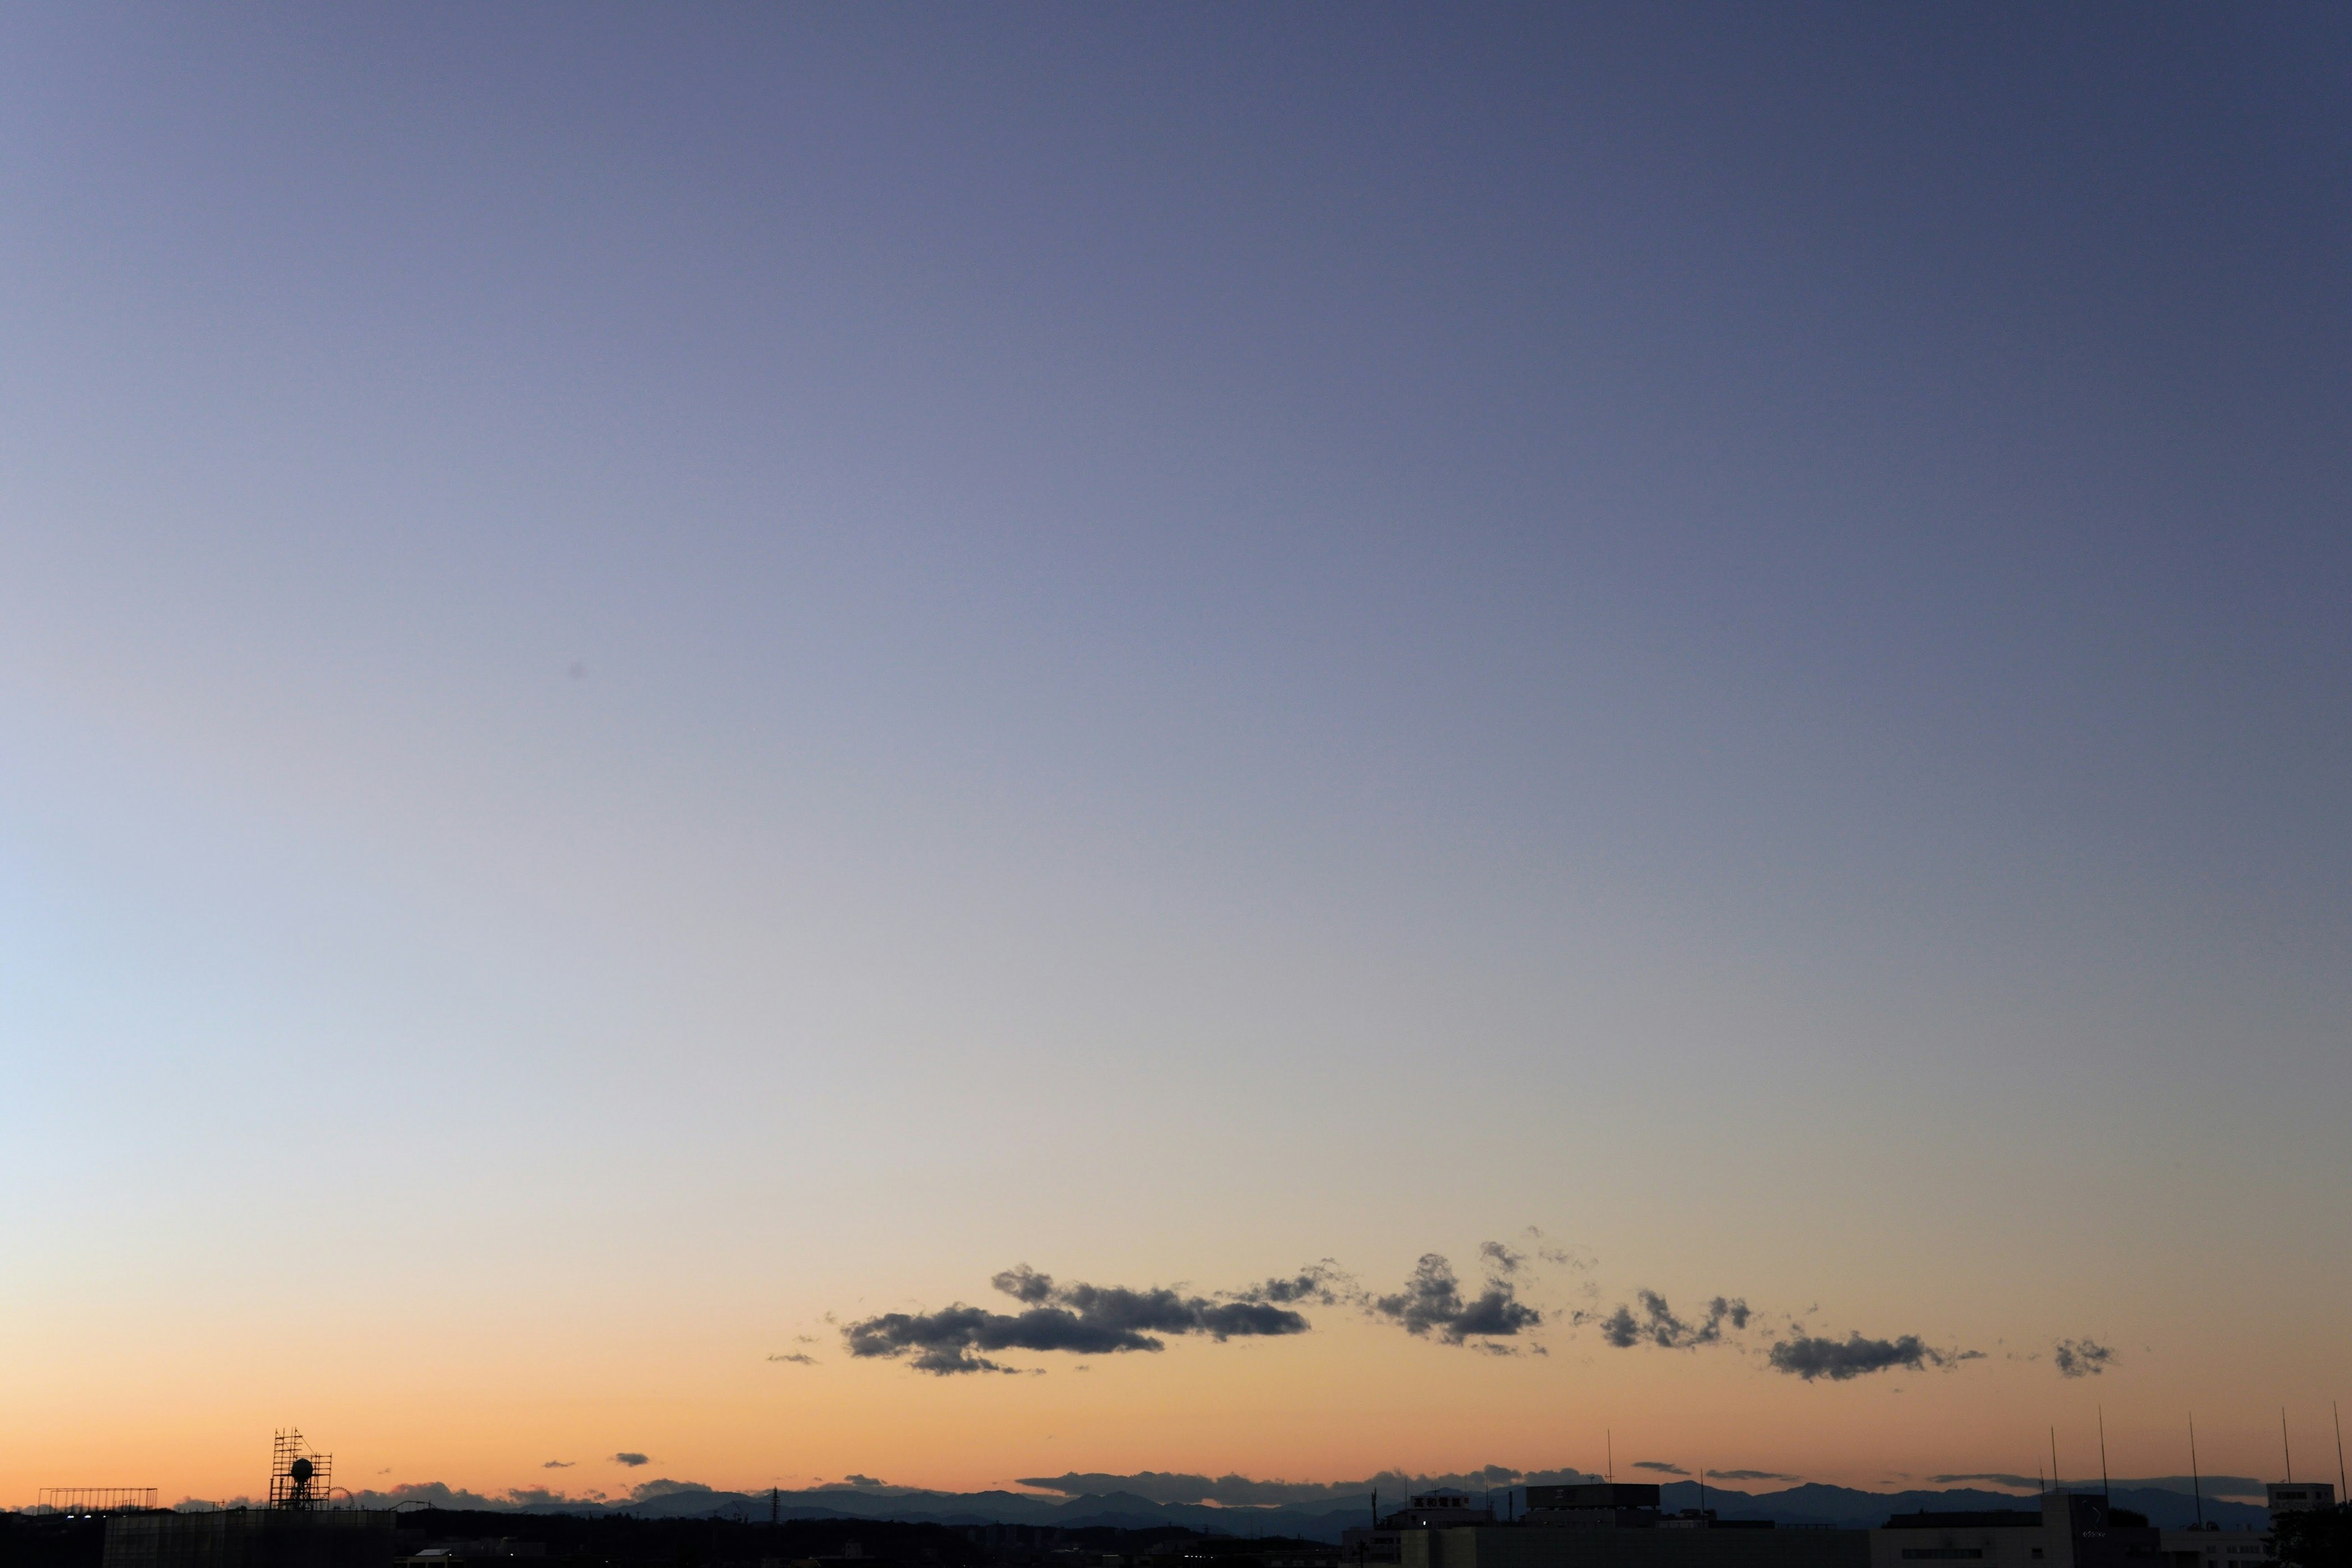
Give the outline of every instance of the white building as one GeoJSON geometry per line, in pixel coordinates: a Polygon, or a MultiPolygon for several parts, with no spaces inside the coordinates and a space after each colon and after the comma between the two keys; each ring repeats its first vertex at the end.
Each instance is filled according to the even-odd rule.
{"type": "Polygon", "coordinates": [[[2161,1530],[2159,1545],[2171,1568],[2275,1568],[2275,1556],[2268,1535],[2253,1531],[2231,1531],[2217,1529],[2161,1530]]]}

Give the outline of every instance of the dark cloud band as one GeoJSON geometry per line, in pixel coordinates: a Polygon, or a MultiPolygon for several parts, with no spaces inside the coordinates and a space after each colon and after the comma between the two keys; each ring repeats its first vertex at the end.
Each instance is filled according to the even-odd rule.
{"type": "Polygon", "coordinates": [[[1928,1347],[1918,1336],[1906,1334],[1892,1340],[1869,1339],[1855,1331],[1844,1341],[1801,1334],[1770,1346],[1769,1363],[1776,1370],[1810,1382],[1821,1379],[1845,1382],[1863,1375],[1900,1368],[1916,1370],[1929,1365],[1943,1366],[1960,1357],[1928,1347]]]}
{"type": "Polygon", "coordinates": [[[936,1374],[1015,1371],[990,1359],[991,1353],[1014,1350],[1092,1354],[1160,1351],[1166,1336],[1201,1335],[1214,1341],[1303,1333],[1311,1326],[1302,1314],[1270,1301],[1189,1297],[1163,1288],[1144,1289],[1059,1283],[1024,1264],[994,1276],[994,1288],[1027,1306],[1022,1312],[1002,1313],[959,1303],[931,1313],[884,1313],[845,1326],[842,1331],[848,1352],[857,1358],[907,1358],[915,1369],[936,1374]]]}

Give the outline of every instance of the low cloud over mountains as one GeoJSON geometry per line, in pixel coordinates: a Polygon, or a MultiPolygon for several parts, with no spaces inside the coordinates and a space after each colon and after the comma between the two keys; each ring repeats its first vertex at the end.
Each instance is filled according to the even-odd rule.
{"type": "MultiPolygon", "coordinates": [[[[1229,1530],[1243,1517],[1255,1529],[1333,1542],[1342,1527],[1361,1521],[1374,1490],[1384,1502],[1444,1487],[1478,1493],[1523,1485],[1599,1479],[1587,1471],[1487,1466],[1465,1472],[1418,1476],[1395,1470],[1339,1482],[1300,1482],[1172,1472],[1078,1472],[1022,1479],[1022,1491],[941,1492],[855,1473],[832,1482],[779,1493],[783,1519],[886,1518],[968,1524],[979,1519],[1040,1523],[1108,1522],[1131,1528],[1157,1524],[1229,1530]]],[[[571,1495],[534,1487],[488,1496],[432,1481],[359,1492],[352,1500],[368,1509],[419,1502],[449,1509],[634,1514],[647,1518],[765,1518],[772,1500],[765,1486],[736,1492],[689,1480],[659,1478],[611,1495],[596,1489],[571,1495]]],[[[1723,1482],[1795,1479],[1771,1471],[1707,1471],[1706,1503],[1729,1510],[1727,1518],[1769,1518],[1785,1524],[1875,1526],[1895,1510],[2012,1507],[2016,1490],[2032,1497],[2037,1478],[1994,1474],[1929,1477],[1930,1482],[1990,1481],[2015,1489],[1875,1493],[1811,1484],[1789,1491],[1748,1493],[1723,1482]]],[[[2200,1512],[2230,1527],[2262,1527],[2263,1485],[2252,1478],[2206,1475],[2113,1480],[2116,1500],[2170,1527],[2187,1523],[2200,1512]]],[[[1699,1501],[1699,1483],[1654,1469],[1670,1510],[1699,1501]]]]}
{"type": "Polygon", "coordinates": [[[1321,1505],[1360,1506],[1373,1491],[1398,1500],[1412,1492],[1448,1488],[1474,1491],[1526,1484],[1559,1484],[1599,1479],[1598,1476],[1573,1469],[1525,1471],[1492,1465],[1470,1472],[1432,1476],[1387,1471],[1358,1480],[1325,1483],[1260,1479],[1232,1474],[1214,1478],[1199,1474],[1148,1471],[1136,1473],[1070,1472],[1059,1476],[1021,1478],[1018,1486],[1070,1497],[1123,1494],[1161,1504],[1210,1504],[1225,1508],[1260,1508],[1321,1505]]]}

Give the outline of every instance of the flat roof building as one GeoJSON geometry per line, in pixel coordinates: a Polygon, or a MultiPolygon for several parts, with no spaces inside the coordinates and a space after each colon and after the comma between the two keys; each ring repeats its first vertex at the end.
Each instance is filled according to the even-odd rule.
{"type": "Polygon", "coordinates": [[[2206,1529],[2160,1530],[2159,1546],[2170,1568],[2274,1568],[2275,1554],[2270,1537],[2260,1531],[2206,1529]]]}
{"type": "Polygon", "coordinates": [[[1777,1529],[1766,1521],[1723,1521],[1710,1510],[1688,1510],[1670,1515],[1661,1510],[1661,1487],[1653,1483],[1583,1483],[1526,1488],[1527,1511],[1510,1523],[1451,1524],[1408,1531],[1402,1536],[1401,1568],[1870,1568],[1867,1533],[1858,1530],[1777,1529]]]}
{"type": "Polygon", "coordinates": [[[395,1515],[389,1510],[262,1509],[239,1509],[196,1512],[157,1512],[121,1515],[108,1520],[103,1547],[103,1568],[389,1568],[394,1555],[395,1515]]]}
{"type": "Polygon", "coordinates": [[[1925,1564],[1967,1564],[1978,1568],[2173,1568],[2163,1553],[2160,1533],[2137,1513],[2111,1510],[2102,1497],[2060,1491],[2044,1494],[2037,1509],[1897,1514],[1885,1527],[1870,1531],[1870,1568],[1916,1568],[1925,1564]]]}
{"type": "Polygon", "coordinates": [[[2284,1512],[2326,1511],[2336,1505],[2335,1484],[2323,1482],[2310,1483],[2268,1483],[2266,1489],[2268,1510],[2273,1515],[2284,1512]]]}

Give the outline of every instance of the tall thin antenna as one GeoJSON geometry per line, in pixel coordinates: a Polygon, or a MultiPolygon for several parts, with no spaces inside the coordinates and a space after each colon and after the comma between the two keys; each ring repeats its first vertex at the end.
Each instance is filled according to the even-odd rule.
{"type": "Polygon", "coordinates": [[[2098,1428],[2102,1468],[2103,1500],[2111,1505],[2111,1485],[2109,1479],[2108,1464],[2104,1436],[2104,1411],[2102,1403],[2098,1407],[2098,1428]]]}
{"type": "Polygon", "coordinates": [[[2201,1530],[2203,1526],[2201,1509],[2201,1481],[2194,1435],[2193,1411],[2189,1414],[2189,1429],[2192,1465],[2192,1492],[2195,1500],[2197,1526],[2201,1530]]]}
{"type": "Polygon", "coordinates": [[[2293,1483],[2291,1444],[2289,1440],[2285,1408],[2282,1405],[2281,1415],[2283,1452],[2285,1464],[2285,1482],[2293,1483]]]}
{"type": "Polygon", "coordinates": [[[1605,1457],[1607,1479],[1613,1484],[1613,1430],[1605,1429],[1605,1457]]]}
{"type": "Polygon", "coordinates": [[[2052,1463],[2052,1486],[2053,1490],[2063,1491],[2063,1485],[2061,1481],[2053,1425],[2050,1429],[2051,1458],[2052,1463]]]}
{"type": "Polygon", "coordinates": [[[2339,1505],[2352,1506],[2352,1494],[2347,1494],[2346,1484],[2346,1470],[2340,1414],[2340,1408],[2335,1401],[2331,1401],[2339,1461],[2339,1477],[2338,1498],[2339,1505]]]}

